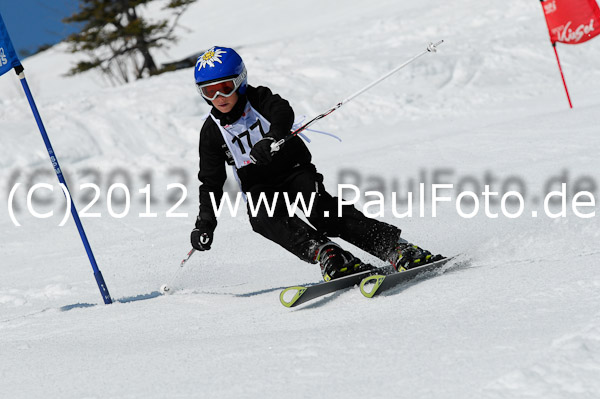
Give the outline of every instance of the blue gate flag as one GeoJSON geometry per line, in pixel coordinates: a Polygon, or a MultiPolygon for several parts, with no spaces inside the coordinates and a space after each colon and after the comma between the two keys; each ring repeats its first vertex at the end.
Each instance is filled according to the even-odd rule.
{"type": "Polygon", "coordinates": [[[7,30],[1,15],[0,16],[0,76],[12,69],[20,65],[20,62],[14,49],[7,30]]]}
{"type": "MultiPolygon", "coordinates": [[[[3,20],[0,14],[0,76],[9,70],[14,68],[20,81],[41,134],[57,177],[60,183],[69,191],[56,155],[53,149],[31,92],[25,77],[24,69],[20,63],[11,42],[3,20]]],[[[90,245],[89,243],[71,195],[66,199],[70,201],[72,215],[93,270],[95,278],[105,304],[111,304],[112,300],[101,272],[98,267],[90,245]]]]}

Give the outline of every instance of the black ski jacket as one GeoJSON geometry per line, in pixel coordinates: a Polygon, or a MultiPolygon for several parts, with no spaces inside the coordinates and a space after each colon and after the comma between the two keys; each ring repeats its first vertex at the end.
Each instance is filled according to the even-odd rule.
{"type": "MultiPolygon", "coordinates": [[[[198,177],[201,183],[199,191],[199,216],[196,223],[197,227],[201,221],[216,228],[216,219],[210,197],[211,191],[218,206],[223,194],[223,187],[226,180],[226,164],[234,165],[233,159],[224,140],[219,128],[209,115],[201,129],[199,146],[200,166],[198,177]]],[[[248,86],[245,95],[239,95],[238,101],[230,113],[224,114],[213,107],[211,112],[222,125],[232,124],[241,117],[247,102],[272,124],[267,135],[273,137],[278,140],[290,134],[294,118],[294,113],[289,103],[278,95],[272,93],[270,89],[262,86],[256,87],[248,86]]],[[[265,186],[276,186],[301,167],[311,165],[311,154],[301,138],[295,137],[284,144],[279,151],[274,154],[272,162],[267,165],[250,164],[237,170],[243,191],[247,192],[258,185],[265,186]]]]}

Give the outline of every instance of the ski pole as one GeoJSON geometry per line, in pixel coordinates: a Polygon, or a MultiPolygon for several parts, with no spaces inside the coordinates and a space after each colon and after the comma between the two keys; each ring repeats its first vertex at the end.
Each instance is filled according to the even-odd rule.
{"type": "Polygon", "coordinates": [[[180,266],[175,273],[171,278],[167,284],[163,284],[160,288],[160,292],[164,294],[168,294],[171,292],[171,288],[173,283],[178,276],[180,272],[185,264],[195,252],[196,251],[193,247],[188,253],[186,258],[185,258],[181,261],[180,266]]]}
{"type": "Polygon", "coordinates": [[[186,258],[181,261],[180,267],[183,267],[185,263],[189,260],[191,256],[195,253],[196,249],[192,248],[188,253],[186,258]]]}
{"type": "Polygon", "coordinates": [[[335,106],[329,109],[325,112],[312,119],[300,127],[284,138],[276,142],[271,144],[271,152],[276,152],[286,142],[300,133],[319,120],[327,116],[339,108],[343,105],[371,88],[422,56],[428,53],[434,53],[437,51],[437,47],[445,41],[441,40],[436,43],[430,43],[425,50],[410,59],[387,73],[379,78],[335,105],[335,106]]]}

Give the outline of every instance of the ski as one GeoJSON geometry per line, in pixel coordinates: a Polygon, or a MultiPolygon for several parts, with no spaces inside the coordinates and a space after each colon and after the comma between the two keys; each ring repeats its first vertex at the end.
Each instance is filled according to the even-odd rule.
{"type": "Polygon", "coordinates": [[[381,293],[402,283],[410,280],[422,273],[430,272],[441,268],[448,262],[454,258],[452,257],[448,257],[435,262],[397,273],[386,274],[382,273],[372,273],[361,280],[360,287],[361,292],[366,298],[371,298],[381,293]]]}
{"type": "Polygon", "coordinates": [[[393,271],[392,265],[383,267],[350,275],[329,281],[305,286],[294,286],[284,289],[280,294],[280,301],[282,305],[289,308],[297,306],[324,295],[355,286],[360,284],[364,279],[373,274],[384,275],[393,271]]]}

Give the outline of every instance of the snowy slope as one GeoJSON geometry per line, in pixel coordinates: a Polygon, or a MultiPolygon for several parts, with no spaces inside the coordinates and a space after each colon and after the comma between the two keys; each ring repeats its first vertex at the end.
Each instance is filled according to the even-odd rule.
{"type": "MultiPolygon", "coordinates": [[[[79,183],[98,183],[102,197],[90,211],[102,216],[82,220],[115,304],[104,306],[73,222],[59,228],[65,207],[60,189],[39,191],[33,199],[37,212],[55,211],[51,219],[37,219],[27,213],[27,188],[38,182],[56,183],[48,157],[15,75],[0,78],[0,98],[2,203],[0,209],[0,391],[9,398],[290,397],[525,398],[591,398],[600,397],[600,275],[598,271],[599,227],[597,217],[582,219],[569,209],[565,218],[552,219],[543,215],[543,195],[566,180],[569,194],[583,190],[598,191],[600,127],[600,39],[577,46],[558,46],[575,109],[569,110],[539,3],[513,0],[495,4],[469,0],[453,2],[344,1],[273,2],[232,0],[221,4],[199,0],[182,19],[181,41],[156,57],[162,62],[181,58],[216,44],[236,47],[247,62],[250,84],[267,84],[290,101],[298,115],[313,117],[425,48],[429,41],[446,40],[436,55],[427,55],[314,126],[342,137],[342,143],[311,132],[311,152],[329,190],[336,192],[338,183],[356,183],[363,191],[380,189],[387,197],[385,221],[401,226],[407,238],[428,249],[469,259],[466,267],[451,266],[444,274],[399,287],[386,295],[368,301],[356,289],[339,293],[292,310],[281,307],[277,298],[282,287],[319,281],[318,267],[304,263],[253,233],[244,215],[221,218],[212,251],[194,255],[183,270],[177,266],[189,249],[189,236],[197,208],[197,141],[203,115],[210,110],[194,89],[191,68],[114,88],[94,73],[68,78],[61,75],[78,55],[66,54],[62,44],[24,61],[26,73],[53,144],[80,209],[91,201],[93,191],[78,190],[79,183]],[[525,212],[518,218],[478,216],[469,220],[458,216],[453,203],[439,203],[435,219],[428,204],[425,217],[398,219],[391,214],[391,191],[402,193],[420,181],[430,185],[434,179],[477,192],[490,182],[494,191],[519,190],[525,198],[525,212]],[[121,181],[129,187],[132,207],[123,219],[110,216],[106,198],[109,185],[121,181]],[[189,214],[182,218],[165,216],[183,193],[166,185],[177,182],[187,186],[186,200],[175,211],[189,214]],[[145,210],[143,188],[151,183],[154,218],[139,217],[145,210]],[[7,199],[16,182],[15,215],[22,226],[16,228],[9,216],[7,199]],[[176,294],[160,297],[158,287],[172,280],[176,294]]],[[[114,190],[113,212],[124,211],[123,192],[114,190]]],[[[157,16],[161,11],[157,5],[145,12],[157,16]]],[[[373,261],[369,255],[353,249],[362,258],[373,261]]]]}

